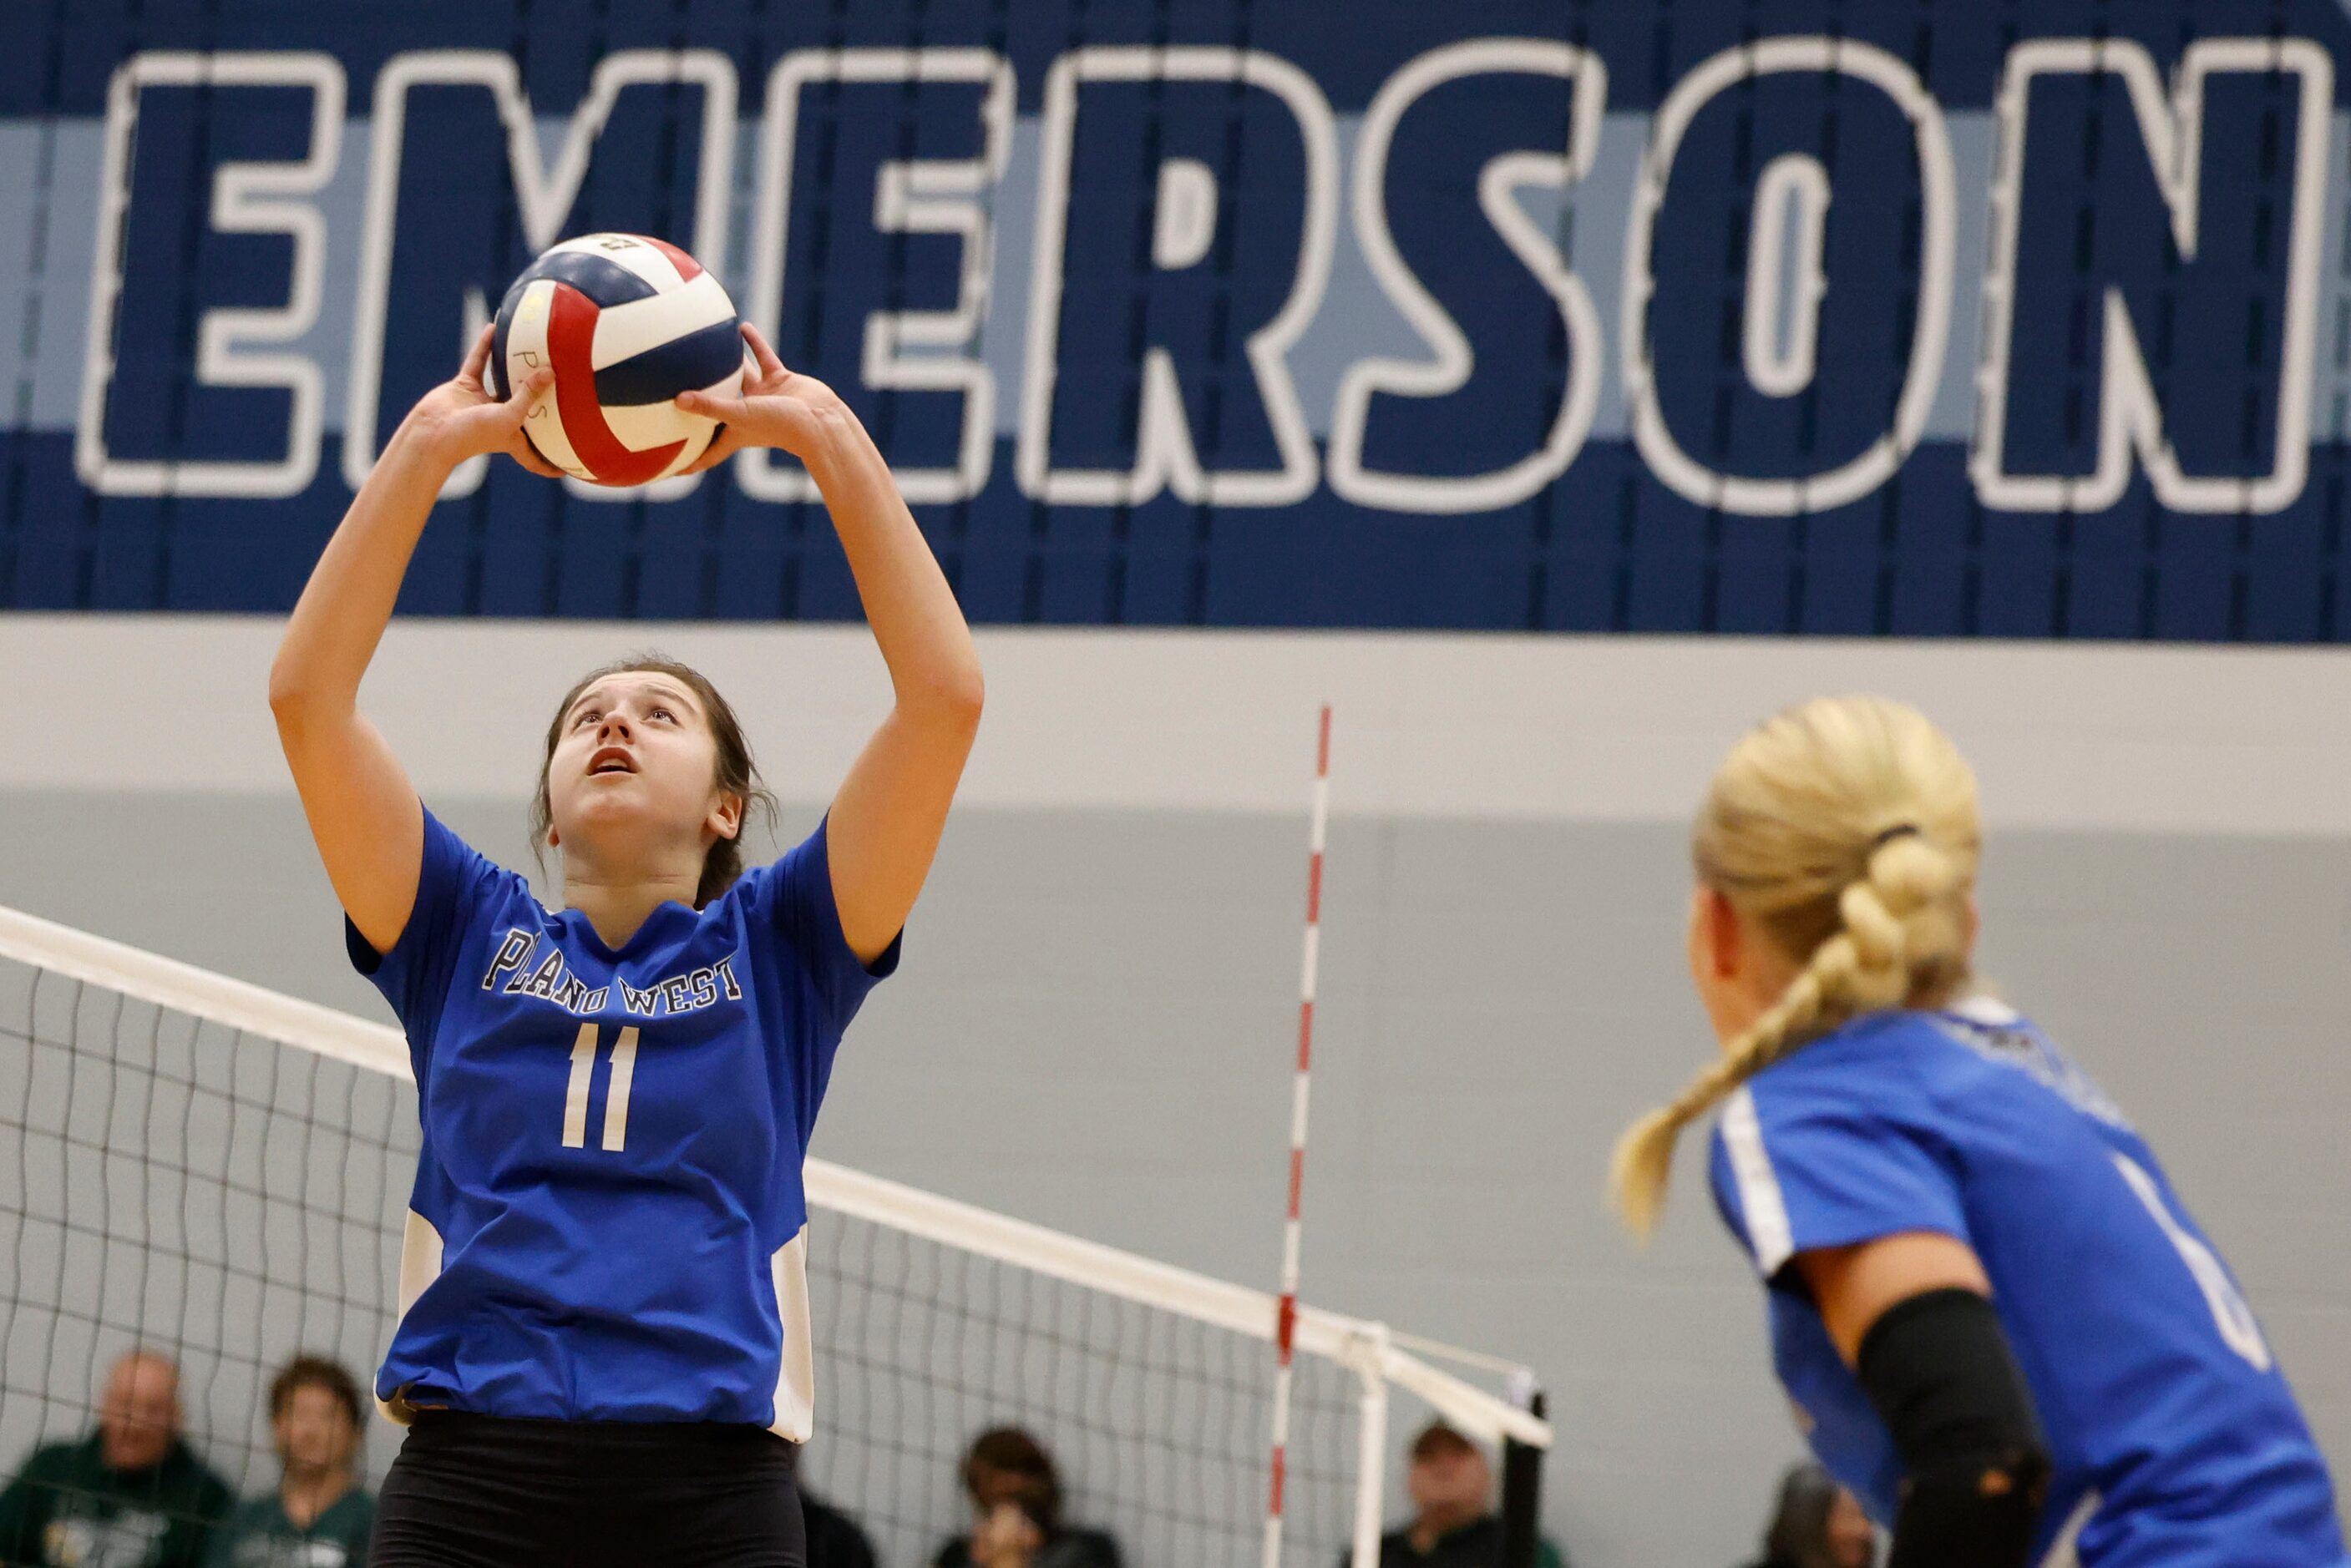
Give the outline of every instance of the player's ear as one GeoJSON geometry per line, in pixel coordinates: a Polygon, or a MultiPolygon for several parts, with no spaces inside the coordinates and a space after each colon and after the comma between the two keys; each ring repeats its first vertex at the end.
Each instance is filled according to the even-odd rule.
{"type": "Polygon", "coordinates": [[[1740,972],[1744,956],[1746,936],[1731,901],[1719,889],[1706,887],[1700,890],[1706,950],[1714,980],[1729,981],[1740,972]]]}
{"type": "Polygon", "coordinates": [[[719,839],[736,839],[739,835],[745,805],[744,798],[741,794],[725,791],[715,792],[712,807],[706,818],[706,824],[719,839]]]}
{"type": "Polygon", "coordinates": [[[1689,976],[1693,983],[1703,989],[1711,969],[1711,950],[1708,928],[1707,890],[1702,885],[1692,889],[1686,924],[1686,957],[1689,976]]]}

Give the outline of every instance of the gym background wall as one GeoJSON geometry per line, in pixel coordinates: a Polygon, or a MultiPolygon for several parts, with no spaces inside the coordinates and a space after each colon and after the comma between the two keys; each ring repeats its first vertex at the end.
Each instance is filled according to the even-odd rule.
{"type": "MultiPolygon", "coordinates": [[[[2351,1467],[2351,1175],[2339,1125],[2351,1088],[2351,704],[2335,652],[2014,645],[996,630],[982,632],[991,711],[900,978],[877,992],[845,1049],[815,1147],[819,1154],[1228,1278],[1270,1282],[1278,1262],[1303,834],[1315,700],[1338,707],[1305,1273],[1309,1299],[1527,1361],[1546,1377],[1562,1440],[1545,1473],[1548,1521],[1585,1568],[1730,1562],[1753,1544],[1772,1479],[1801,1446],[1767,1364],[1760,1293],[1711,1214],[1694,1148],[1661,1238],[1636,1252],[1601,1202],[1607,1148],[1623,1122],[1677,1085],[1712,1046],[1682,971],[1687,817],[1718,754],[1753,717],[1810,692],[1868,684],[1937,713],[1979,766],[1991,835],[1983,883],[1985,971],[2057,1033],[2140,1124],[2236,1271],[2334,1462],[2351,1467]]],[[[261,618],[49,617],[0,619],[0,669],[40,671],[0,753],[0,859],[16,906],[373,1017],[381,1004],[342,959],[336,908],[304,833],[260,696],[277,627],[261,618]]],[[[740,707],[796,833],[805,831],[888,696],[862,630],[405,621],[388,637],[364,696],[433,804],[490,854],[528,870],[523,821],[545,712],[580,669],[651,640],[705,668],[740,707]]]]}
{"type": "MultiPolygon", "coordinates": [[[[1306,1293],[1538,1366],[1562,1429],[1546,1511],[1583,1568],[1729,1561],[1751,1546],[1774,1471],[1799,1446],[1764,1364],[1760,1304],[1686,1158],[1674,1216],[1646,1257],[1615,1235],[1598,1198],[1608,1140],[1708,1049],[1679,971],[1686,815],[1721,748],[1770,708],[1825,689],[1874,688],[1925,705],[1978,762],[1991,822],[1985,966],[2137,1116],[2241,1278],[2337,1467],[2351,1467],[2351,1163],[2343,1158],[2351,712],[2341,563],[2351,335],[2345,329],[2343,14],[2330,5],[1499,4],[1476,9],[1282,0],[861,0],[855,6],[29,2],[1,12],[0,652],[15,719],[0,749],[0,900],[357,1011],[379,1006],[348,969],[260,700],[274,630],[376,444],[538,246],[593,228],[648,229],[695,249],[795,362],[840,386],[880,433],[984,637],[991,712],[901,981],[878,994],[843,1059],[820,1153],[1220,1274],[1270,1282],[1276,1259],[1304,787],[1315,701],[1340,711],[1306,1293]]],[[[590,663],[650,643],[705,664],[741,705],[800,830],[885,697],[838,551],[789,464],[749,461],[672,493],[614,498],[491,468],[436,515],[367,697],[437,810],[514,865],[544,708],[590,663]]]]}

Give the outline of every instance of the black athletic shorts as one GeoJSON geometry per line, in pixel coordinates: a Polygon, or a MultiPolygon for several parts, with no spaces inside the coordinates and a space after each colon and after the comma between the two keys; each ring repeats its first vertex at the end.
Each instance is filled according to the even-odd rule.
{"type": "Polygon", "coordinates": [[[370,1559],[375,1568],[806,1568],[804,1521],[794,1481],[798,1447],[761,1428],[743,1425],[575,1422],[511,1419],[455,1412],[420,1410],[381,1489],[370,1559]]]}

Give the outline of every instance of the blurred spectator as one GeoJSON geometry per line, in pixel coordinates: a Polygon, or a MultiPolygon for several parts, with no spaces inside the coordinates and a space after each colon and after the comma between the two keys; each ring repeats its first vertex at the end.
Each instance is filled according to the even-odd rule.
{"type": "Polygon", "coordinates": [[[973,1532],[947,1542],[935,1558],[934,1568],[1121,1568],[1121,1554],[1115,1541],[1104,1532],[1070,1526],[1062,1521],[1063,1491],[1053,1460],[1037,1440],[1020,1428],[1003,1428],[983,1432],[972,1444],[962,1467],[962,1479],[972,1510],[973,1532]]]}
{"type": "Polygon", "coordinates": [[[1876,1568],[1876,1533],[1856,1498],[1835,1481],[1821,1465],[1808,1462],[1792,1466],[1782,1480],[1775,1513],[1764,1537],[1764,1556],[1754,1568],[1876,1568]]]}
{"type": "Polygon", "coordinates": [[[151,1352],[132,1351],[115,1364],[106,1385],[95,1431],[81,1441],[37,1448],[0,1496],[0,1563],[40,1568],[198,1568],[210,1528],[232,1502],[232,1493],[181,1438],[177,1369],[169,1359],[151,1352]]]}
{"type": "Polygon", "coordinates": [[[877,1559],[870,1539],[850,1515],[818,1500],[803,1488],[800,1492],[807,1538],[807,1568],[877,1568],[877,1559]]]}
{"type": "Polygon", "coordinates": [[[245,1501],[214,1534],[206,1568],[360,1568],[366,1562],[375,1502],[358,1484],[355,1461],[362,1428],[362,1403],[359,1386],[348,1371],[331,1360],[308,1355],[296,1356],[274,1377],[269,1393],[271,1426],[283,1475],[277,1490],[245,1501]]]}
{"type": "MultiPolygon", "coordinates": [[[[1424,1428],[1410,1446],[1407,1487],[1416,1512],[1412,1522],[1382,1537],[1380,1568],[1501,1568],[1503,1525],[1495,1510],[1492,1469],[1483,1452],[1467,1438],[1440,1420],[1424,1428]]],[[[1566,1568],[1565,1560],[1552,1541],[1539,1540],[1536,1555],[1537,1568],[1566,1568]]]]}

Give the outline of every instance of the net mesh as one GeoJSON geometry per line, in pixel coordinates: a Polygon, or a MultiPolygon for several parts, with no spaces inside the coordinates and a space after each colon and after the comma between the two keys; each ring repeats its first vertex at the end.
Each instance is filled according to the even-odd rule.
{"type": "MultiPolygon", "coordinates": [[[[14,1178],[0,1195],[0,1255],[9,1259],[13,1283],[0,1303],[0,1463],[13,1467],[33,1443],[77,1439],[89,1430],[110,1366],[127,1349],[150,1346],[178,1362],[187,1429],[212,1467],[241,1492],[274,1485],[277,1472],[266,1423],[266,1385],[276,1367],[300,1348],[333,1356],[365,1377],[380,1355],[389,1328],[399,1231],[417,1147],[413,1091],[406,1083],[0,959],[0,1172],[14,1178]]],[[[388,1462],[391,1445],[379,1442],[370,1459],[388,1462]]]]}
{"type": "MultiPolygon", "coordinates": [[[[819,1438],[808,1449],[805,1474],[812,1493],[855,1506],[884,1563],[927,1563],[944,1536],[962,1529],[968,1515],[956,1492],[956,1464],[973,1433],[1005,1423],[1032,1430],[1055,1454],[1071,1492],[1071,1517],[1113,1529],[1131,1563],[1254,1563],[1261,1546],[1274,1355],[1270,1345],[1204,1323],[944,1246],[864,1220],[820,1212],[813,1217],[810,1274],[820,1383],[819,1438]]],[[[1353,1376],[1329,1363],[1304,1356],[1296,1363],[1284,1558],[1331,1568],[1347,1543],[1354,1493],[1355,1404],[1353,1376]]]]}
{"type": "MultiPolygon", "coordinates": [[[[82,1441],[94,1428],[110,1369],[126,1350],[148,1346],[179,1365],[186,1437],[203,1459],[241,1495],[274,1489],[278,1473],[266,1412],[269,1378],[298,1350],[327,1355],[368,1380],[392,1328],[398,1243],[418,1143],[413,1087],[397,1079],[0,957],[0,1250],[12,1279],[0,1302],[0,1476],[11,1481],[37,1445],[82,1441]]],[[[999,1424],[1027,1428],[1057,1456],[1074,1521],[1110,1531],[1133,1563],[1254,1563],[1261,1542],[1273,1351],[1259,1339],[845,1214],[817,1210],[811,1220],[810,1281],[817,1333],[819,1433],[803,1458],[807,1489],[858,1521],[884,1564],[922,1565],[967,1523],[956,1464],[974,1433],[999,1424]]],[[[1294,1397],[1286,1560],[1328,1567],[1344,1553],[1354,1504],[1357,1387],[1353,1373],[1301,1355],[1294,1397]]],[[[398,1429],[371,1417],[365,1469],[372,1484],[396,1451],[398,1429]]],[[[0,1540],[0,1562],[35,1544],[0,1540]]]]}

